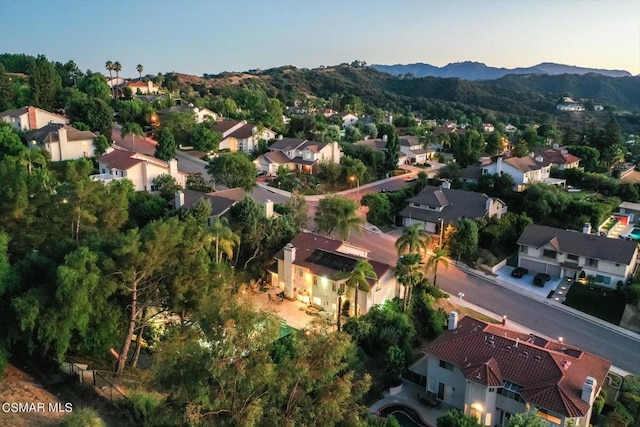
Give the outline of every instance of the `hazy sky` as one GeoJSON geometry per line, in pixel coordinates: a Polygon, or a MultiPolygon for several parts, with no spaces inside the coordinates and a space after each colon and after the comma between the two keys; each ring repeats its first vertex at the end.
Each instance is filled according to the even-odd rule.
{"type": "Polygon", "coordinates": [[[383,64],[424,62],[439,66],[469,60],[507,68],[552,62],[589,67],[627,70],[635,75],[640,73],[640,0],[281,0],[133,0],[1,0],[0,52],[45,54],[49,59],[64,62],[73,59],[81,69],[105,72],[104,65],[107,60],[118,61],[123,65],[122,76],[137,77],[136,64],[142,64],[146,73],[177,71],[196,75],[291,65],[310,68],[359,60],[383,64]]]}

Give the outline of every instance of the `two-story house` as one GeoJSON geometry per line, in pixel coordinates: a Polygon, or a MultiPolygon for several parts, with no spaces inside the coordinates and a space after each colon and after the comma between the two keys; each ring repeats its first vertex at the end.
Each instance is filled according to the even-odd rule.
{"type": "Polygon", "coordinates": [[[138,80],[133,82],[125,83],[123,87],[127,87],[132,90],[133,95],[140,94],[140,95],[157,94],[162,92],[161,88],[157,86],[150,80],[146,82],[138,80]]]}
{"type": "Polygon", "coordinates": [[[59,161],[93,157],[95,153],[94,140],[96,136],[92,131],[81,131],[71,126],[57,123],[51,123],[37,130],[30,132],[26,137],[27,141],[31,147],[40,147],[47,151],[50,155],[52,161],[59,161]]]}
{"type": "Polygon", "coordinates": [[[554,147],[550,149],[541,149],[534,152],[535,157],[540,157],[551,166],[560,169],[578,168],[579,166],[580,158],[571,154],[566,149],[562,148],[555,144],[554,147]]]}
{"type": "Polygon", "coordinates": [[[350,313],[354,313],[354,305],[355,291],[346,286],[346,279],[341,279],[339,273],[351,272],[359,259],[365,259],[372,265],[378,279],[371,278],[368,280],[371,288],[370,292],[358,291],[358,311],[362,314],[367,313],[373,305],[380,304],[401,295],[391,266],[387,264],[370,259],[368,250],[343,241],[336,240],[308,232],[302,232],[274,256],[276,262],[270,270],[272,287],[282,289],[286,297],[303,301],[336,313],[338,308],[338,299],[342,294],[343,308],[348,302],[350,313]]]}
{"type": "Polygon", "coordinates": [[[356,115],[352,113],[344,112],[345,113],[341,113],[335,114],[335,118],[340,120],[342,124],[343,129],[344,128],[355,125],[358,121],[359,120],[357,116],[356,115]]]}
{"type": "MultiPolygon", "coordinates": [[[[387,142],[388,138],[385,134],[382,138],[370,138],[354,142],[353,144],[357,145],[361,145],[367,147],[373,151],[381,152],[386,154],[387,148],[387,142]]],[[[397,165],[400,169],[401,166],[409,163],[409,157],[401,150],[398,154],[398,160],[397,165]]]]}
{"type": "Polygon", "coordinates": [[[448,329],[425,348],[426,362],[421,362],[419,375],[426,377],[426,393],[474,417],[484,426],[505,426],[512,415],[524,412],[531,408],[537,409],[540,416],[552,426],[589,426],[593,403],[603,385],[610,367],[610,362],[561,341],[555,341],[509,329],[506,325],[491,324],[469,317],[458,320],[457,313],[453,312],[449,315],[448,329]]]}
{"type": "Polygon", "coordinates": [[[417,224],[429,233],[438,233],[442,225],[453,223],[464,217],[474,219],[494,217],[500,218],[507,211],[507,207],[503,201],[497,198],[491,198],[485,194],[450,188],[450,184],[446,181],[439,187],[427,186],[416,196],[407,200],[408,204],[399,214],[402,218],[402,222],[405,227],[417,224]]]}
{"type": "Polygon", "coordinates": [[[280,166],[285,166],[292,170],[309,174],[313,174],[317,172],[318,165],[322,163],[340,163],[341,151],[338,142],[320,142],[305,140],[294,138],[283,138],[276,141],[268,147],[269,151],[257,158],[254,162],[258,171],[262,171],[269,175],[275,175],[280,166]]]}
{"type": "Polygon", "coordinates": [[[212,130],[222,134],[222,139],[219,145],[219,150],[228,150],[232,152],[239,151],[249,153],[255,150],[260,140],[269,141],[275,139],[276,133],[267,128],[263,128],[259,129],[257,125],[249,123],[245,120],[240,121],[232,120],[222,120],[213,125],[212,130]]]}
{"type": "Polygon", "coordinates": [[[518,240],[519,249],[518,260],[518,266],[526,268],[535,273],[546,273],[552,276],[571,278],[575,280],[586,280],[591,278],[598,284],[615,289],[618,285],[626,283],[634,274],[637,266],[638,248],[637,242],[631,240],[613,239],[603,236],[591,234],[591,225],[586,223],[583,232],[567,230],[532,224],[527,227],[518,240]]]}
{"type": "Polygon", "coordinates": [[[178,171],[177,159],[166,162],[157,158],[139,153],[121,149],[115,149],[97,159],[100,174],[92,175],[91,179],[101,181],[107,183],[115,179],[128,179],[133,183],[135,191],[147,191],[152,192],[157,191],[152,181],[159,176],[164,174],[172,176],[181,187],[185,188],[187,174],[178,171]]]}
{"type": "Polygon", "coordinates": [[[550,178],[550,163],[541,156],[532,154],[531,156],[506,158],[498,157],[496,161],[488,165],[483,166],[481,170],[483,174],[497,175],[508,174],[514,179],[514,191],[520,192],[525,190],[527,185],[539,182],[555,185],[564,185],[565,180],[550,178]]]}
{"type": "Polygon", "coordinates": [[[424,145],[420,141],[419,137],[413,136],[404,136],[398,138],[400,148],[400,152],[407,156],[407,162],[411,164],[422,164],[426,163],[428,159],[432,159],[436,154],[434,150],[427,150],[424,145]]]}
{"type": "Polygon", "coordinates": [[[62,125],[68,124],[68,120],[64,117],[33,106],[29,106],[18,109],[6,110],[0,113],[0,120],[11,125],[15,130],[22,131],[32,131],[43,127],[51,123],[54,123],[62,125]]]}

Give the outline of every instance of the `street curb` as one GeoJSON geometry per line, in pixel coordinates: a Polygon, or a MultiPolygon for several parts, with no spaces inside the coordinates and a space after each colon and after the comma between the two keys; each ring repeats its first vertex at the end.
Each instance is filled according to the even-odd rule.
{"type": "Polygon", "coordinates": [[[454,264],[461,270],[476,277],[480,278],[531,299],[537,300],[558,310],[567,311],[573,315],[591,323],[596,324],[604,328],[634,340],[640,343],[640,334],[602,320],[598,318],[562,304],[546,298],[541,298],[534,294],[525,291],[517,287],[509,286],[501,280],[495,278],[475,269],[470,268],[465,264],[454,261],[454,264]]]}

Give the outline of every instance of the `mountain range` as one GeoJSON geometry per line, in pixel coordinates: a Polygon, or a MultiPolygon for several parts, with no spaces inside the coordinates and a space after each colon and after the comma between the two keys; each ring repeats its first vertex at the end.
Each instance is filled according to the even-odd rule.
{"type": "Polygon", "coordinates": [[[442,67],[439,67],[424,63],[403,64],[389,65],[374,64],[370,66],[379,71],[398,76],[410,74],[415,77],[431,77],[458,78],[466,80],[494,80],[510,74],[523,75],[551,75],[574,74],[584,75],[593,73],[611,77],[628,77],[632,75],[628,72],[623,70],[611,70],[580,67],[547,62],[529,67],[521,67],[512,69],[491,67],[483,63],[468,61],[462,62],[450,63],[442,67]]]}

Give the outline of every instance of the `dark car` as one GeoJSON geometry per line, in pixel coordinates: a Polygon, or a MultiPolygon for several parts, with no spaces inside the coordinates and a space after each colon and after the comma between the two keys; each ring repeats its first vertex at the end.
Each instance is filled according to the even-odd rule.
{"type": "Polygon", "coordinates": [[[528,274],[528,269],[520,267],[517,267],[511,272],[511,276],[515,278],[521,278],[525,275],[528,274]]]}
{"type": "Polygon", "coordinates": [[[544,287],[545,283],[549,281],[551,276],[545,273],[538,273],[534,276],[533,283],[535,286],[544,287]]]}

